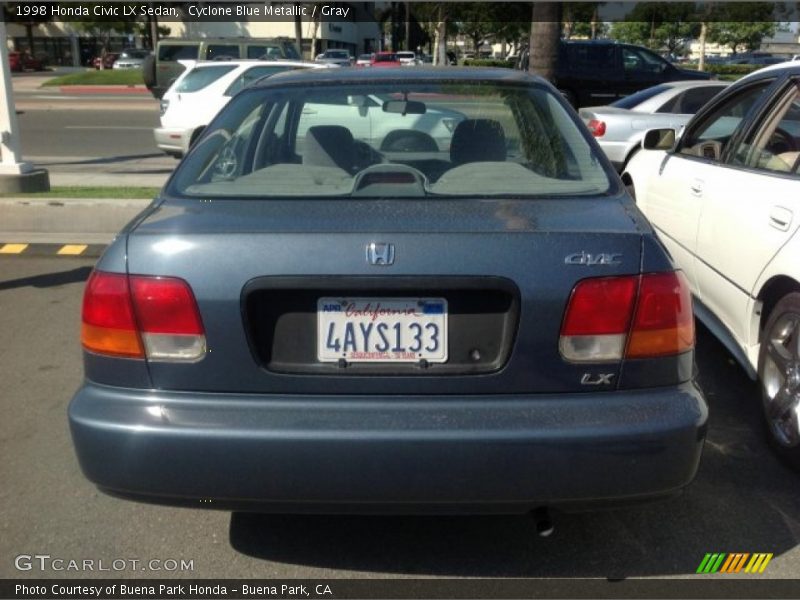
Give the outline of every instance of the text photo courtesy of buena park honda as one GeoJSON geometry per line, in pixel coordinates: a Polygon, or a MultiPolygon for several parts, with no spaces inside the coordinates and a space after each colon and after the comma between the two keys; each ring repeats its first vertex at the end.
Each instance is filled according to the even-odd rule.
{"type": "Polygon", "coordinates": [[[0,598],[43,599],[606,597],[729,598],[800,597],[800,6],[795,2],[43,2],[3,2],[0,55],[0,598]]]}

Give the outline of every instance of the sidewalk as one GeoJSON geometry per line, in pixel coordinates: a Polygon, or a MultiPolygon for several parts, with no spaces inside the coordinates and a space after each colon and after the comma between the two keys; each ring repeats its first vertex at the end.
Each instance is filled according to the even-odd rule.
{"type": "Polygon", "coordinates": [[[60,254],[65,255],[98,256],[100,252],[129,221],[150,204],[151,199],[116,199],[0,198],[0,255],[60,254]],[[84,247],[80,252],[74,251],[76,247],[84,247]],[[71,247],[64,252],[64,245],[71,247]]]}
{"type": "Polygon", "coordinates": [[[45,82],[63,74],[46,71],[28,74],[12,76],[12,87],[15,92],[39,92],[58,93],[78,95],[90,95],[94,94],[109,95],[142,95],[149,96],[151,92],[143,85],[82,85],[48,86],[42,87],[45,82]]]}

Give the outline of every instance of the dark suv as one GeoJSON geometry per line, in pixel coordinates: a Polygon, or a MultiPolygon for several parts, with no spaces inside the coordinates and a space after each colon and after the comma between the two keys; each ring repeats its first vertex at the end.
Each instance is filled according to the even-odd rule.
{"type": "MultiPolygon", "coordinates": [[[[586,41],[561,41],[555,85],[574,107],[604,105],[638,91],[666,81],[685,80],[711,80],[711,74],[692,70],[679,69],[649,49],[634,45],[604,40],[586,41]]],[[[527,48],[520,53],[518,68],[528,70],[529,52],[527,48]]]]}

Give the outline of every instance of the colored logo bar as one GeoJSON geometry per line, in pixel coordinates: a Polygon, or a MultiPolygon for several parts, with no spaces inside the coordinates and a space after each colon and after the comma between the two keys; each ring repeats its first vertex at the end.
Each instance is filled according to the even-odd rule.
{"type": "Polygon", "coordinates": [[[763,573],[773,556],[773,553],[706,553],[703,559],[697,569],[695,573],[702,574],[724,573],[728,574],[744,572],[745,573],[763,573]]]}

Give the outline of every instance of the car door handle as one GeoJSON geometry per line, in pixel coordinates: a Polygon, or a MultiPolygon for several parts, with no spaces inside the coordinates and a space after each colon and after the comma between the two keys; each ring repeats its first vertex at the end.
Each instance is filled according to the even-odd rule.
{"type": "Polygon", "coordinates": [[[781,231],[788,231],[793,218],[793,212],[781,206],[773,206],[769,215],[769,222],[770,226],[781,231]]]}
{"type": "Polygon", "coordinates": [[[695,179],[690,186],[690,190],[694,196],[701,196],[703,192],[704,182],[699,179],[695,179]]]}

